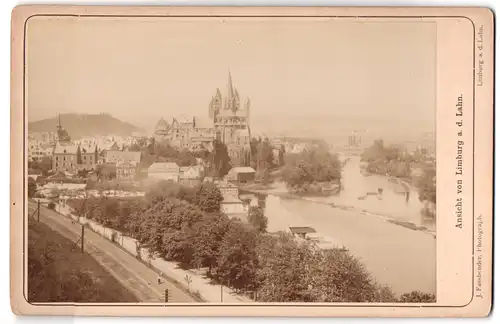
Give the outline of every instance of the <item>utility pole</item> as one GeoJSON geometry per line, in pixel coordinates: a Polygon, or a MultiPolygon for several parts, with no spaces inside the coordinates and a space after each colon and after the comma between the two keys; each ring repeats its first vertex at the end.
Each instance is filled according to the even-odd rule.
{"type": "Polygon", "coordinates": [[[81,228],[81,253],[85,252],[84,251],[84,226],[82,223],[81,228]]]}
{"type": "Polygon", "coordinates": [[[164,292],[164,303],[168,303],[171,296],[171,294],[169,290],[167,289],[165,289],[164,292]]]}
{"type": "Polygon", "coordinates": [[[38,199],[37,214],[37,222],[41,221],[40,220],[40,199],[38,199]]]}

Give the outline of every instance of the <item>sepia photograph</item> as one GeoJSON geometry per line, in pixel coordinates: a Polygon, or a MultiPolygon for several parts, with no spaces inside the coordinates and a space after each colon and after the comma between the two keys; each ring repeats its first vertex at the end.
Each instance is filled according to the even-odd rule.
{"type": "MultiPolygon", "coordinates": [[[[178,16],[62,15],[31,15],[24,24],[23,74],[23,160],[24,199],[23,238],[25,253],[23,264],[23,297],[32,305],[65,305],[106,304],[163,306],[195,304],[246,305],[269,303],[324,303],[431,306],[440,301],[437,242],[441,236],[437,224],[451,218],[458,231],[471,205],[460,199],[448,213],[437,207],[444,189],[437,190],[439,111],[438,24],[435,19],[372,17],[211,16],[178,16]]],[[[470,189],[469,143],[466,138],[454,145],[451,171],[458,177],[464,175],[464,192],[470,189]]],[[[453,93],[454,119],[468,114],[469,97],[453,93]]]]}

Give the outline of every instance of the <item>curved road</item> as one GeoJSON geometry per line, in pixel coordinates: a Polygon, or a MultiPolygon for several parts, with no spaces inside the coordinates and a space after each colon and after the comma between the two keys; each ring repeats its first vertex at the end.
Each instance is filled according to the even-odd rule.
{"type": "MultiPolygon", "coordinates": [[[[88,229],[85,229],[84,238],[84,248],[85,252],[91,255],[113,276],[125,287],[137,296],[140,302],[157,303],[164,303],[164,290],[168,289],[171,295],[169,302],[176,303],[191,303],[196,302],[191,296],[171,283],[164,280],[159,286],[157,282],[158,274],[131,255],[116,245],[104,238],[88,229]]],[[[81,232],[81,225],[73,222],[69,219],[55,212],[42,207],[40,215],[40,220],[67,238],[76,242],[80,238],[81,232]]],[[[36,208],[36,204],[30,201],[28,205],[28,210],[30,216],[36,208]]],[[[79,249],[74,252],[80,253],[79,249]]]]}

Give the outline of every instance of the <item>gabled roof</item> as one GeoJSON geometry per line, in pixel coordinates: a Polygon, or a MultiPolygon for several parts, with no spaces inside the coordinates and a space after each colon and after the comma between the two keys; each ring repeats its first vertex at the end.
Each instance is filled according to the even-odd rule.
{"type": "Polygon", "coordinates": [[[120,149],[117,143],[115,141],[113,144],[109,149],[112,150],[118,150],[120,149]]]}
{"type": "Polygon", "coordinates": [[[130,162],[139,163],[141,159],[141,152],[131,151],[125,151],[109,150],[111,151],[106,151],[106,159],[109,160],[113,160],[126,162],[130,162]]]}
{"type": "Polygon", "coordinates": [[[148,169],[148,172],[163,172],[170,171],[173,169],[179,170],[179,166],[175,163],[171,162],[155,162],[157,163],[153,163],[148,169]]]}
{"type": "Polygon", "coordinates": [[[164,132],[169,130],[170,128],[170,127],[166,121],[162,118],[157,122],[155,129],[155,132],[164,132]]]}
{"type": "Polygon", "coordinates": [[[94,145],[81,145],[80,148],[81,153],[84,154],[94,154],[96,150],[96,146],[94,145]]]}
{"type": "Polygon", "coordinates": [[[57,144],[54,150],[54,154],[77,154],[77,146],[75,145],[65,145],[57,144]]]}

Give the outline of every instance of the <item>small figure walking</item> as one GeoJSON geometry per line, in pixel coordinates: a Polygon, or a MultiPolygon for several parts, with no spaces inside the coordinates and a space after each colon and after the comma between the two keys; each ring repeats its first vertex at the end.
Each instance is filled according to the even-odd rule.
{"type": "Polygon", "coordinates": [[[161,274],[159,274],[157,279],[158,283],[159,286],[162,282],[161,278],[162,274],[162,272],[159,273],[161,274]]]}

